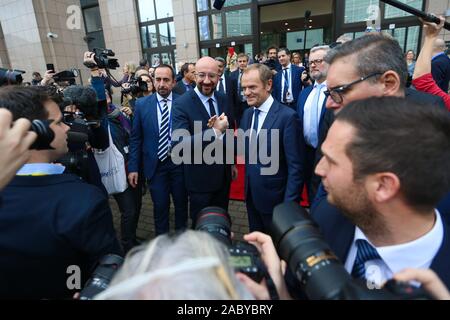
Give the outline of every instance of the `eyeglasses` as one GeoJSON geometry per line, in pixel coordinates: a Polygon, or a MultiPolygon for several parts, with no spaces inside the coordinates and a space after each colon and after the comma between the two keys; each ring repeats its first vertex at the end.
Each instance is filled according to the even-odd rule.
{"type": "Polygon", "coordinates": [[[218,74],[214,73],[205,73],[199,72],[201,73],[195,73],[195,76],[199,78],[200,79],[205,79],[207,75],[209,78],[209,79],[213,80],[217,78],[218,76],[218,74]]]}
{"type": "Polygon", "coordinates": [[[310,60],[309,62],[310,66],[312,64],[318,65],[322,64],[323,60],[324,59],[316,59],[314,60],[310,60]]]}
{"type": "Polygon", "coordinates": [[[369,75],[365,77],[361,77],[361,78],[348,84],[344,85],[324,91],[325,96],[327,99],[330,95],[331,98],[334,102],[339,104],[343,102],[343,94],[356,84],[361,82],[378,75],[382,75],[384,73],[378,72],[369,75]]]}

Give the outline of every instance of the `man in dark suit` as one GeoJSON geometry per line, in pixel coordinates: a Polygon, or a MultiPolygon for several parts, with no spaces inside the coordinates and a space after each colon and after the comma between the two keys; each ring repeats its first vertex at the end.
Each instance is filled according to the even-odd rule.
{"type": "Polygon", "coordinates": [[[311,214],[319,225],[328,243],[345,264],[347,270],[355,276],[362,277],[370,264],[377,267],[378,284],[404,268],[432,268],[449,287],[450,275],[448,271],[450,248],[448,223],[435,208],[450,188],[450,132],[444,129],[450,127],[450,117],[445,110],[417,104],[398,98],[372,98],[351,103],[339,113],[322,148],[324,156],[316,168],[316,173],[321,176],[326,190],[328,202],[339,208],[340,213],[323,200],[311,214]],[[373,252],[372,257],[363,258],[362,251],[373,252]],[[425,154],[416,150],[428,150],[425,154]]]}
{"type": "Polygon", "coordinates": [[[297,107],[297,100],[301,91],[303,87],[301,79],[302,74],[305,69],[301,67],[291,64],[291,54],[288,48],[281,48],[278,52],[278,60],[281,65],[282,70],[275,75],[274,79],[272,95],[277,101],[290,107],[295,110],[297,107]]]}
{"type": "Polygon", "coordinates": [[[259,231],[268,232],[271,223],[273,208],[278,204],[284,201],[300,201],[300,192],[303,185],[303,168],[304,146],[303,136],[300,130],[300,122],[296,112],[274,100],[270,93],[272,85],[272,72],[268,67],[262,64],[253,64],[244,71],[241,84],[248,103],[252,107],[245,111],[242,119],[240,128],[245,132],[250,131],[249,141],[245,145],[246,174],[245,179],[245,192],[250,231],[259,231]],[[266,155],[272,157],[269,163],[261,158],[266,155]],[[265,155],[261,155],[261,150],[267,150],[265,155]]]}
{"type": "Polygon", "coordinates": [[[230,73],[231,86],[231,90],[228,92],[231,94],[231,98],[233,109],[233,114],[238,126],[239,126],[241,118],[243,113],[248,107],[248,105],[246,101],[246,97],[243,95],[241,85],[241,80],[243,72],[248,66],[248,56],[244,53],[240,53],[237,57],[238,69],[230,73]]]}
{"type": "Polygon", "coordinates": [[[173,89],[173,93],[180,95],[184,94],[186,91],[193,90],[195,87],[195,64],[193,63],[185,63],[181,68],[180,72],[183,76],[183,78],[179,81],[178,81],[173,89]]]}
{"type": "Polygon", "coordinates": [[[210,146],[225,148],[221,138],[221,131],[226,129],[228,122],[232,124],[232,112],[228,104],[227,96],[215,90],[219,79],[219,72],[217,63],[212,57],[203,57],[196,62],[196,88],[188,92],[175,101],[173,108],[173,130],[177,132],[178,139],[173,138],[174,145],[172,155],[178,157],[182,155],[183,159],[177,161],[183,163],[186,187],[188,191],[190,203],[190,212],[193,225],[199,211],[208,206],[217,206],[228,210],[228,199],[231,180],[231,165],[226,164],[224,157],[211,162],[205,161],[204,150],[210,146]],[[214,123],[214,128],[209,127],[207,123],[214,123]]]}
{"type": "Polygon", "coordinates": [[[434,44],[434,48],[431,67],[432,67],[432,74],[433,78],[437,84],[444,92],[448,92],[449,88],[450,76],[450,58],[445,54],[446,49],[446,45],[444,39],[436,39],[434,44]]]}
{"type": "Polygon", "coordinates": [[[183,166],[173,163],[171,156],[171,138],[173,127],[173,105],[179,96],[172,93],[172,89],[175,83],[175,75],[171,66],[162,64],[156,68],[154,80],[157,94],[137,100],[130,141],[130,158],[128,179],[132,187],[136,187],[138,180],[145,177],[139,177],[140,167],[144,166],[144,175],[147,180],[154,207],[155,234],[159,235],[169,232],[169,220],[170,198],[171,194],[175,208],[175,230],[185,229],[187,225],[187,194],[184,184],[183,166]]]}
{"type": "Polygon", "coordinates": [[[41,150],[31,150],[29,159],[1,194],[0,221],[2,228],[0,235],[0,246],[2,250],[0,257],[0,298],[31,299],[40,299],[45,298],[62,299],[71,298],[77,289],[86,282],[100,259],[106,254],[122,254],[113,225],[112,215],[107,198],[98,187],[85,183],[75,175],[63,173],[65,167],[52,163],[67,153],[67,134],[69,127],[62,122],[63,118],[59,107],[41,87],[15,87],[11,86],[0,89],[0,105],[10,110],[14,119],[23,118],[30,120],[48,120],[55,137],[50,144],[51,149],[41,150]]]}
{"type": "Polygon", "coordinates": [[[229,94],[232,92],[232,88],[231,79],[229,71],[225,69],[226,63],[225,59],[221,57],[216,57],[215,59],[218,65],[220,78],[216,88],[216,91],[218,91],[224,94],[229,94]]]}
{"type": "Polygon", "coordinates": [[[316,176],[314,180],[315,184],[311,182],[314,175],[315,162],[316,158],[316,150],[320,148],[319,131],[323,121],[326,109],[325,105],[326,101],[325,91],[326,89],[326,81],[328,64],[323,60],[330,48],[327,46],[319,46],[311,49],[310,54],[310,77],[315,81],[314,85],[304,88],[300,94],[297,105],[297,111],[299,115],[301,126],[301,132],[303,132],[306,144],[305,155],[305,182],[308,192],[309,203],[312,203],[320,181],[316,176]]]}

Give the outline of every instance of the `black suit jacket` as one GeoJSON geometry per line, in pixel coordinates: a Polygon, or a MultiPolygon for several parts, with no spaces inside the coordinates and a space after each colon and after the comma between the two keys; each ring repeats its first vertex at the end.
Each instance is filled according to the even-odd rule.
{"type": "Polygon", "coordinates": [[[432,75],[437,84],[443,91],[447,93],[449,88],[450,76],[450,59],[447,55],[443,54],[440,54],[440,55],[436,57],[432,61],[432,75]]]}
{"type": "MultiPolygon", "coordinates": [[[[172,91],[173,92],[179,95],[183,95],[186,91],[186,88],[184,82],[181,80],[177,82],[177,83],[174,87],[172,91]]],[[[195,87],[195,85],[193,84],[191,86],[193,90],[195,87]]]]}
{"type": "Polygon", "coordinates": [[[1,192],[2,202],[0,209],[0,298],[40,299],[45,298],[70,298],[75,293],[67,288],[66,282],[71,274],[66,269],[73,264],[81,269],[81,285],[85,283],[91,274],[95,265],[102,256],[110,253],[121,254],[121,250],[114,230],[112,216],[107,197],[96,187],[83,182],[77,176],[69,174],[42,176],[16,176],[8,186],[1,192]]]}
{"type": "MultiPolygon", "coordinates": [[[[214,164],[205,164],[203,157],[200,164],[194,164],[194,151],[203,154],[204,149],[212,143],[216,143],[218,148],[225,148],[225,140],[215,139],[214,130],[207,127],[207,123],[210,117],[203,104],[196,92],[192,90],[178,98],[172,105],[173,143],[174,143],[173,154],[178,154],[179,148],[186,147],[188,143],[191,147],[190,164],[184,164],[185,181],[187,190],[193,192],[215,192],[219,190],[231,179],[231,165],[212,163],[214,164]],[[213,139],[210,141],[206,141],[199,144],[195,141],[201,141],[204,134],[208,135],[213,139]],[[186,130],[187,136],[180,137],[174,132],[180,129],[186,130]],[[201,132],[194,132],[194,122],[201,123],[201,132]]],[[[224,113],[228,116],[229,122],[232,123],[233,119],[232,113],[228,101],[227,96],[218,92],[214,92],[218,102],[219,114],[224,113]]]]}
{"type": "Polygon", "coordinates": [[[230,96],[231,94],[231,98],[233,113],[235,118],[239,124],[242,117],[244,111],[249,108],[249,107],[246,101],[242,101],[240,98],[239,93],[240,88],[238,88],[239,69],[236,70],[230,73],[230,86],[231,90],[227,90],[227,95],[230,96]]]}

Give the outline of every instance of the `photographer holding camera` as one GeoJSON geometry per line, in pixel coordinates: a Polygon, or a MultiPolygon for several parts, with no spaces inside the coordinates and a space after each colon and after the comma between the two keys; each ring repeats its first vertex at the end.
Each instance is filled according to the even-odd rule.
{"type": "Polygon", "coordinates": [[[52,163],[67,153],[67,133],[70,129],[63,121],[63,117],[59,107],[47,93],[45,88],[37,87],[26,87],[8,86],[0,89],[0,105],[12,112],[14,120],[25,118],[31,121],[37,120],[48,121],[54,137],[46,149],[31,150],[29,160],[17,173],[10,184],[2,190],[2,204],[0,208],[0,223],[3,227],[0,236],[0,245],[2,252],[0,259],[0,297],[37,299],[44,298],[70,298],[73,294],[68,285],[68,267],[75,266],[79,268],[80,284],[85,282],[96,263],[101,257],[109,253],[122,254],[113,226],[112,215],[106,196],[97,188],[81,181],[77,176],[63,173],[65,168],[61,165],[52,163]]]}

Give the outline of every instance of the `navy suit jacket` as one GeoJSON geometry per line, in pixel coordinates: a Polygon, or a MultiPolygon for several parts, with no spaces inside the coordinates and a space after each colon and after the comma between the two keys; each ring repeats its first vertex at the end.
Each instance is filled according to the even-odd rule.
{"type": "MultiPolygon", "coordinates": [[[[215,192],[221,189],[231,177],[231,165],[219,164],[215,163],[211,164],[207,164],[202,160],[200,164],[195,164],[193,155],[194,151],[201,152],[211,143],[218,143],[221,147],[225,148],[225,140],[215,139],[215,135],[213,129],[208,128],[207,124],[210,117],[203,104],[196,92],[192,90],[179,97],[172,106],[172,118],[173,130],[183,129],[188,131],[189,136],[185,136],[180,139],[185,147],[189,143],[191,147],[191,164],[184,164],[184,171],[186,187],[188,191],[195,192],[215,192]],[[202,141],[202,135],[207,131],[213,137],[211,141],[206,141],[201,144],[201,151],[196,146],[195,139],[202,141]],[[194,122],[200,122],[201,126],[202,132],[194,132],[194,122]]],[[[232,111],[228,104],[227,96],[219,92],[215,92],[218,104],[219,114],[225,113],[228,117],[229,123],[232,123],[233,119],[232,111]]],[[[174,145],[181,141],[173,141],[174,145]]]]}
{"type": "Polygon", "coordinates": [[[25,298],[29,299],[54,298],[71,298],[75,292],[69,290],[66,285],[69,275],[66,269],[71,265],[80,266],[82,286],[90,276],[98,260],[108,253],[121,254],[121,249],[114,230],[112,216],[107,197],[96,187],[84,182],[77,176],[69,174],[43,176],[16,176],[1,193],[2,202],[0,208],[0,298],[25,298]]]}
{"type": "MultiPolygon", "coordinates": [[[[182,95],[183,94],[186,92],[186,88],[184,82],[181,80],[177,82],[177,83],[174,87],[172,91],[178,95],[182,95]]],[[[192,89],[196,88],[195,87],[195,85],[191,85],[192,89]]]]}
{"type": "Polygon", "coordinates": [[[435,57],[432,61],[432,75],[437,84],[444,92],[448,92],[450,79],[450,58],[445,54],[440,54],[439,56],[435,57]]]}
{"type": "MultiPolygon", "coordinates": [[[[301,75],[305,69],[303,67],[299,67],[295,65],[291,64],[290,75],[290,79],[292,79],[291,84],[292,82],[293,105],[297,105],[299,95],[302,90],[303,86],[301,79],[301,75]]],[[[272,95],[277,101],[282,102],[282,85],[283,71],[281,70],[275,75],[274,79],[272,95]]]]}
{"type": "Polygon", "coordinates": [[[232,108],[235,119],[239,122],[242,117],[244,111],[249,108],[247,102],[240,99],[239,92],[241,90],[238,86],[239,69],[236,70],[230,73],[229,79],[230,79],[228,84],[227,82],[227,86],[230,85],[227,89],[227,96],[231,97],[232,108]]]}
{"type": "MultiPolygon", "coordinates": [[[[304,127],[304,107],[307,100],[310,94],[314,87],[315,86],[308,86],[302,90],[298,98],[297,107],[297,111],[299,115],[301,128],[301,133],[303,133],[304,127]]],[[[319,124],[318,131],[318,136],[322,126],[325,113],[326,109],[326,100],[328,99],[325,99],[322,106],[319,124]]],[[[320,147],[320,145],[317,146],[320,147]]]]}
{"type": "MultiPolygon", "coordinates": [[[[272,214],[274,206],[285,201],[294,201],[299,202],[304,179],[303,163],[304,151],[304,143],[303,136],[300,131],[300,126],[297,113],[290,108],[274,100],[270,109],[261,128],[268,130],[267,141],[267,155],[272,155],[277,150],[271,150],[271,143],[279,147],[279,167],[277,173],[273,175],[261,175],[261,168],[273,165],[273,162],[266,165],[261,164],[258,158],[257,164],[249,164],[249,147],[247,141],[245,149],[246,163],[245,190],[247,196],[249,187],[253,202],[257,210],[264,214],[272,214]],[[271,141],[270,131],[277,128],[279,132],[278,140],[274,142],[271,141]]],[[[245,111],[241,121],[241,129],[246,131],[251,128],[253,113],[253,108],[250,108],[245,111]]],[[[258,140],[262,137],[259,133],[258,140]]]]}
{"type": "MultiPolygon", "coordinates": [[[[311,212],[312,219],[318,224],[324,238],[341,262],[345,263],[354,237],[355,226],[335,207],[329,204],[326,198],[322,198],[311,212]]],[[[448,288],[450,288],[450,231],[448,223],[441,211],[442,220],[444,227],[444,236],[442,244],[439,250],[433,260],[430,268],[435,271],[448,288]]]]}
{"type": "MultiPolygon", "coordinates": [[[[136,101],[130,139],[130,158],[128,168],[129,172],[140,172],[143,163],[145,178],[150,179],[154,176],[158,162],[157,154],[159,141],[158,108],[157,94],[155,94],[141,98],[136,101]]],[[[172,92],[172,107],[171,111],[172,117],[172,128],[173,126],[173,110],[176,99],[180,97],[172,92]]]]}

